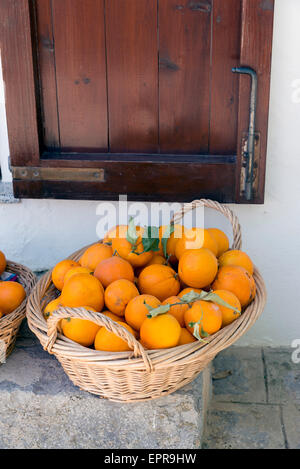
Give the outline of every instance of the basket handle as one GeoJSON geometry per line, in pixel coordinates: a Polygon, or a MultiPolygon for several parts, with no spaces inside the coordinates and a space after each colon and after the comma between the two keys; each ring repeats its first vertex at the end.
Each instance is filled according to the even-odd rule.
{"type": "Polygon", "coordinates": [[[242,241],[241,228],[239,221],[237,217],[227,206],[223,205],[218,202],[206,199],[202,199],[198,200],[194,200],[193,202],[184,204],[180,211],[179,211],[172,217],[171,223],[178,223],[183,219],[184,215],[191,211],[200,207],[205,207],[213,209],[223,214],[227,218],[228,218],[232,226],[233,234],[233,242],[232,249],[241,249],[242,245],[242,241]]]}
{"type": "Polygon", "coordinates": [[[60,306],[59,309],[53,312],[47,321],[48,329],[47,336],[48,334],[48,340],[43,348],[50,353],[56,341],[58,333],[58,324],[62,319],[75,318],[92,321],[98,325],[105,327],[108,331],[113,333],[128,343],[129,347],[133,349],[133,356],[137,357],[141,356],[144,362],[147,371],[151,372],[154,368],[149,356],[144,348],[127,329],[103,314],[89,311],[84,308],[71,308],[60,306]]]}

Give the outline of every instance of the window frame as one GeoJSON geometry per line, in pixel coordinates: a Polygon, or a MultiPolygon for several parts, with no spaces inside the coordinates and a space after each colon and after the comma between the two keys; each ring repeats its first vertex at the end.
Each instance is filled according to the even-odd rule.
{"type": "MultiPolygon", "coordinates": [[[[1,27],[1,43],[3,76],[5,85],[7,121],[14,191],[16,198],[46,198],[104,200],[113,200],[118,198],[120,194],[127,194],[129,200],[174,201],[182,202],[202,197],[225,202],[249,203],[240,191],[240,182],[242,171],[243,136],[248,132],[249,118],[250,82],[249,77],[241,75],[239,79],[239,103],[237,148],[236,155],[171,155],[77,154],[57,153],[47,154],[42,151],[42,133],[40,115],[38,72],[34,47],[34,27],[33,0],[1,0],[0,15],[4,20],[1,27]],[[103,169],[102,179],[97,171],[91,171],[80,181],[75,174],[84,169],[103,169]],[[182,174],[188,174],[188,178],[183,178],[182,174]],[[59,175],[55,181],[55,174],[59,175]]],[[[274,0],[241,0],[242,6],[240,65],[250,66],[257,71],[258,79],[257,127],[260,139],[260,153],[257,171],[258,175],[258,186],[255,196],[250,203],[259,204],[264,202],[264,196],[271,62],[274,0]],[[264,40],[264,47],[259,47],[262,36],[264,40]]]]}

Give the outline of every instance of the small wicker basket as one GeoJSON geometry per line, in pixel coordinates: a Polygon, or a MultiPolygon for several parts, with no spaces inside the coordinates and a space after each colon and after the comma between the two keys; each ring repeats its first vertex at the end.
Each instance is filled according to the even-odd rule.
{"type": "Polygon", "coordinates": [[[22,303],[15,311],[8,315],[1,318],[0,321],[0,340],[2,345],[4,342],[5,352],[5,357],[7,358],[13,350],[15,343],[18,331],[22,321],[26,315],[26,307],[27,299],[32,289],[36,283],[36,279],[35,275],[31,271],[31,270],[24,266],[10,261],[7,261],[6,271],[16,274],[20,283],[22,284],[25,289],[26,293],[26,298],[22,303]]]}
{"type": "MultiPolygon", "coordinates": [[[[222,350],[228,347],[243,335],[255,322],[261,314],[264,308],[266,299],[266,291],[263,279],[255,267],[254,277],[257,289],[256,298],[236,321],[208,338],[205,342],[199,342],[168,349],[146,351],[140,343],[123,327],[100,313],[89,312],[82,308],[60,308],[46,321],[43,316],[43,309],[48,302],[55,297],[55,289],[51,281],[51,271],[42,277],[30,295],[27,307],[27,315],[29,326],[39,339],[45,350],[55,355],[74,384],[84,390],[111,400],[119,402],[129,402],[144,401],[160,397],[173,392],[192,381],[211,361],[222,350]],[[83,347],[60,334],[58,330],[58,325],[61,319],[69,317],[89,319],[113,332],[128,342],[133,351],[116,353],[103,352],[83,347]]],[[[238,220],[229,208],[216,202],[202,199],[183,206],[182,210],[174,216],[174,222],[178,223],[187,212],[201,206],[212,208],[220,212],[230,220],[233,230],[233,248],[241,249],[241,232],[238,220]]],[[[86,247],[69,257],[78,261],[86,247]]]]}

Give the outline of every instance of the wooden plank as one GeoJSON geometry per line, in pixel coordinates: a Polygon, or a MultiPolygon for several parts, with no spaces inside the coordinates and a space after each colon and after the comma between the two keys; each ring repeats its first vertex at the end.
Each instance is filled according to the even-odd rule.
{"type": "Polygon", "coordinates": [[[55,181],[100,182],[104,182],[105,178],[105,174],[104,169],[72,167],[64,167],[60,166],[59,169],[56,167],[14,167],[12,169],[13,178],[16,179],[28,181],[55,181]]]}
{"type": "Polygon", "coordinates": [[[238,107],[239,87],[239,77],[232,73],[232,68],[238,66],[240,61],[241,7],[241,0],[214,0],[213,5],[213,24],[211,64],[211,98],[210,121],[210,133],[209,150],[211,153],[230,154],[236,152],[238,107]]]}
{"type": "Polygon", "coordinates": [[[37,181],[25,181],[18,179],[14,180],[15,197],[34,198],[53,198],[99,200],[118,200],[120,194],[128,194],[128,200],[186,202],[201,197],[210,198],[224,202],[233,202],[234,198],[235,164],[235,159],[231,157],[226,160],[222,159],[213,163],[203,162],[193,154],[185,160],[177,163],[176,159],[171,163],[163,160],[158,155],[157,160],[148,161],[149,157],[140,158],[136,161],[124,161],[120,159],[100,161],[80,161],[60,159],[47,161],[47,165],[51,164],[55,168],[71,166],[80,164],[104,170],[105,176],[105,182],[99,182],[37,181]]]}
{"type": "Polygon", "coordinates": [[[31,20],[28,0],[1,0],[0,5],[0,39],[3,73],[6,95],[6,107],[10,154],[12,163],[25,166],[38,163],[40,150],[39,147],[39,134],[37,112],[37,104],[35,94],[35,86],[32,47],[31,32],[31,20]]]}
{"type": "MultiPolygon", "coordinates": [[[[258,192],[251,203],[263,203],[264,199],[265,172],[266,162],[268,122],[271,66],[272,42],[274,7],[274,0],[243,0],[242,7],[241,57],[241,65],[251,67],[258,73],[257,117],[256,122],[256,130],[260,132],[260,145],[261,151],[258,172],[259,179],[258,184],[258,192]]],[[[241,152],[241,145],[243,134],[248,131],[249,122],[250,78],[246,76],[240,76],[240,83],[239,101],[238,156],[236,178],[236,198],[237,202],[246,202],[243,196],[240,195],[240,183],[241,163],[242,159],[241,152]]]]}
{"type": "Polygon", "coordinates": [[[108,145],[107,100],[106,73],[105,40],[104,13],[104,0],[52,0],[53,10],[53,24],[55,47],[57,85],[61,148],[65,150],[90,151],[107,151],[108,145]]]}
{"type": "Polygon", "coordinates": [[[107,56],[108,74],[109,124],[110,152],[147,152],[154,153],[158,151],[158,72],[157,29],[157,0],[108,0],[106,4],[107,56]]]}
{"type": "Polygon", "coordinates": [[[212,4],[211,0],[198,2],[171,0],[164,0],[159,2],[159,53],[160,57],[159,90],[159,108],[160,148],[162,153],[176,152],[199,153],[208,151],[209,135],[210,81],[211,12],[212,4]]]}
{"type": "Polygon", "coordinates": [[[60,143],[58,109],[57,97],[55,52],[54,43],[51,0],[39,0],[35,2],[36,24],[36,35],[40,81],[40,88],[42,107],[43,145],[47,149],[51,150],[59,149],[60,143]]]}

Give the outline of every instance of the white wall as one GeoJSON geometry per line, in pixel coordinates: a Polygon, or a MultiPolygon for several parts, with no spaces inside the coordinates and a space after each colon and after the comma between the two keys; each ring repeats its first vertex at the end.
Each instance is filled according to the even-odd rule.
{"type": "MultiPolygon", "coordinates": [[[[276,0],[270,112],[266,189],[266,203],[262,206],[232,206],[240,219],[243,229],[244,248],[257,264],[265,279],[268,290],[268,303],[263,316],[240,343],[249,344],[290,345],[291,341],[300,337],[299,279],[300,275],[300,147],[299,143],[300,119],[300,0],[276,0]]],[[[99,218],[96,214],[97,202],[39,200],[41,201],[25,200],[21,203],[12,205],[0,205],[0,249],[5,251],[8,257],[20,261],[37,270],[46,269],[76,249],[94,240],[96,225],[99,218]]],[[[8,153],[6,129],[3,102],[0,85],[0,161],[4,164],[4,178],[9,180],[6,159],[8,153]]],[[[209,212],[206,221],[207,225],[220,225],[229,233],[229,226],[220,219],[209,212]]]]}

